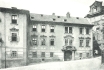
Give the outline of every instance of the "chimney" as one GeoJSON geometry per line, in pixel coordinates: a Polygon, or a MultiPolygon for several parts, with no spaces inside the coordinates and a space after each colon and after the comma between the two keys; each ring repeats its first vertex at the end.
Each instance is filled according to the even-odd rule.
{"type": "Polygon", "coordinates": [[[53,13],[51,14],[55,16],[55,13],[53,13]]]}
{"type": "Polygon", "coordinates": [[[66,17],[69,18],[70,18],[70,14],[71,13],[67,12],[66,17]]]}

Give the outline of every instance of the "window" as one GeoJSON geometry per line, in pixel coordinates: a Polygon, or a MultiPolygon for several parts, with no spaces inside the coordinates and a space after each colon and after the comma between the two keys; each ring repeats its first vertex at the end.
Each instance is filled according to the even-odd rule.
{"type": "Polygon", "coordinates": [[[53,47],[54,43],[54,39],[51,39],[50,41],[50,45],[52,45],[53,47]]]}
{"type": "Polygon", "coordinates": [[[72,33],[72,27],[69,27],[69,33],[72,33]]]}
{"type": "Polygon", "coordinates": [[[71,47],[72,43],[72,40],[69,40],[69,44],[71,47]]]}
{"type": "Polygon", "coordinates": [[[86,43],[86,47],[89,47],[89,40],[87,38],[86,43]]]}
{"type": "Polygon", "coordinates": [[[86,57],[89,57],[89,53],[86,53],[86,57]]]}
{"type": "Polygon", "coordinates": [[[89,28],[86,28],[86,34],[89,34],[89,28]]]}
{"type": "Polygon", "coordinates": [[[45,45],[46,42],[44,38],[43,40],[42,38],[41,45],[45,45]]]}
{"type": "Polygon", "coordinates": [[[37,31],[37,26],[35,25],[33,25],[33,27],[32,31],[37,31]]]}
{"type": "Polygon", "coordinates": [[[45,52],[41,52],[41,57],[45,57],[45,52]]]}
{"type": "Polygon", "coordinates": [[[12,24],[17,24],[17,15],[12,15],[12,24]]]}
{"type": "Polygon", "coordinates": [[[50,53],[50,57],[53,57],[53,54],[55,53],[51,52],[50,53]]]}
{"type": "Polygon", "coordinates": [[[42,27],[41,31],[44,32],[45,32],[45,25],[42,25],[42,27]]]}
{"type": "Polygon", "coordinates": [[[32,52],[32,57],[37,57],[37,52],[32,52]]]}
{"type": "Polygon", "coordinates": [[[65,39],[65,45],[68,45],[68,39],[65,39]]]}
{"type": "Polygon", "coordinates": [[[37,45],[37,39],[35,38],[33,38],[32,43],[33,41],[33,45],[37,45]]]}
{"type": "Polygon", "coordinates": [[[83,34],[83,28],[80,28],[80,34],[83,34]]]}
{"type": "Polygon", "coordinates": [[[83,47],[83,40],[80,40],[80,47],[83,47]]]}
{"type": "Polygon", "coordinates": [[[68,33],[68,27],[65,27],[65,33],[68,33]]]}
{"type": "Polygon", "coordinates": [[[11,56],[12,58],[16,58],[17,56],[17,51],[12,51],[11,56]]]}
{"type": "Polygon", "coordinates": [[[54,26],[51,26],[50,32],[54,32],[54,26]]]}
{"type": "Polygon", "coordinates": [[[12,41],[17,41],[17,33],[12,33],[12,41]]]}
{"type": "Polygon", "coordinates": [[[79,57],[82,57],[82,53],[79,53],[79,57]]]}

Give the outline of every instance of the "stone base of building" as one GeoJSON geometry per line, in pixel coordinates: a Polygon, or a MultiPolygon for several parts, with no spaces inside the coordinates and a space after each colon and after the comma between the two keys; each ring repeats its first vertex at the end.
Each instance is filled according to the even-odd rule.
{"type": "Polygon", "coordinates": [[[26,61],[23,60],[24,59],[6,60],[6,64],[5,64],[5,60],[3,60],[1,62],[2,65],[1,68],[5,68],[6,67],[6,68],[10,68],[10,67],[19,67],[19,66],[25,66],[26,65],[26,61]],[[6,65],[6,66],[5,66],[6,65]]]}

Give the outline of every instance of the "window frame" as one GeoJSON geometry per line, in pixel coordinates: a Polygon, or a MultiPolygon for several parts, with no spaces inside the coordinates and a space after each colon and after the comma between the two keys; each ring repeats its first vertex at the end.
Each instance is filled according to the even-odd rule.
{"type": "Polygon", "coordinates": [[[33,25],[32,30],[32,31],[37,32],[37,25],[33,25]]]}
{"type": "Polygon", "coordinates": [[[81,27],[79,29],[79,34],[84,34],[84,29],[85,28],[81,27]]]}
{"type": "Polygon", "coordinates": [[[11,57],[13,58],[17,58],[18,56],[18,55],[17,51],[11,51],[11,57]]]}
{"type": "Polygon", "coordinates": [[[32,56],[33,58],[37,58],[37,52],[32,52],[32,56]],[[34,55],[34,53],[35,53],[35,54],[34,55]]]}
{"type": "Polygon", "coordinates": [[[45,52],[41,52],[41,57],[45,57],[45,52]]]}
{"type": "Polygon", "coordinates": [[[50,31],[52,33],[56,32],[54,30],[55,30],[55,26],[50,26],[50,31]],[[52,30],[53,30],[53,31],[52,30]]]}
{"type": "Polygon", "coordinates": [[[17,22],[18,16],[16,14],[12,14],[14,15],[11,15],[11,20],[12,24],[17,24],[17,22]]]}
{"type": "Polygon", "coordinates": [[[86,47],[90,47],[90,39],[86,39],[86,47]],[[88,41],[88,42],[87,43],[87,41],[88,41]]]}
{"type": "Polygon", "coordinates": [[[42,38],[41,43],[42,46],[45,46],[46,44],[46,39],[44,38],[42,38]]]}
{"type": "Polygon", "coordinates": [[[50,57],[54,57],[54,52],[50,52],[50,57]]]}
{"type": "Polygon", "coordinates": [[[46,32],[46,25],[41,25],[41,32],[46,32]]]}
{"type": "Polygon", "coordinates": [[[10,33],[12,34],[11,36],[11,41],[14,42],[18,41],[18,38],[17,33],[10,33]],[[13,41],[13,37],[16,39],[14,40],[13,41]],[[16,36],[14,36],[13,35],[14,34],[16,34],[16,36]]]}
{"type": "Polygon", "coordinates": [[[55,39],[51,38],[50,41],[50,46],[54,46],[55,44],[55,39]],[[53,45],[52,43],[53,41],[53,45]]]}
{"type": "Polygon", "coordinates": [[[86,34],[90,34],[90,28],[86,28],[86,34]]]}

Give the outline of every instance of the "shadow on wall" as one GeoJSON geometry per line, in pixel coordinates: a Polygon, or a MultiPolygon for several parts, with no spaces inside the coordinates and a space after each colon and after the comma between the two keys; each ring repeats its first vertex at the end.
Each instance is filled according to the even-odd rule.
{"type": "Polygon", "coordinates": [[[101,56],[101,50],[99,46],[100,46],[96,40],[93,40],[93,55],[94,57],[99,56],[101,56]]]}

